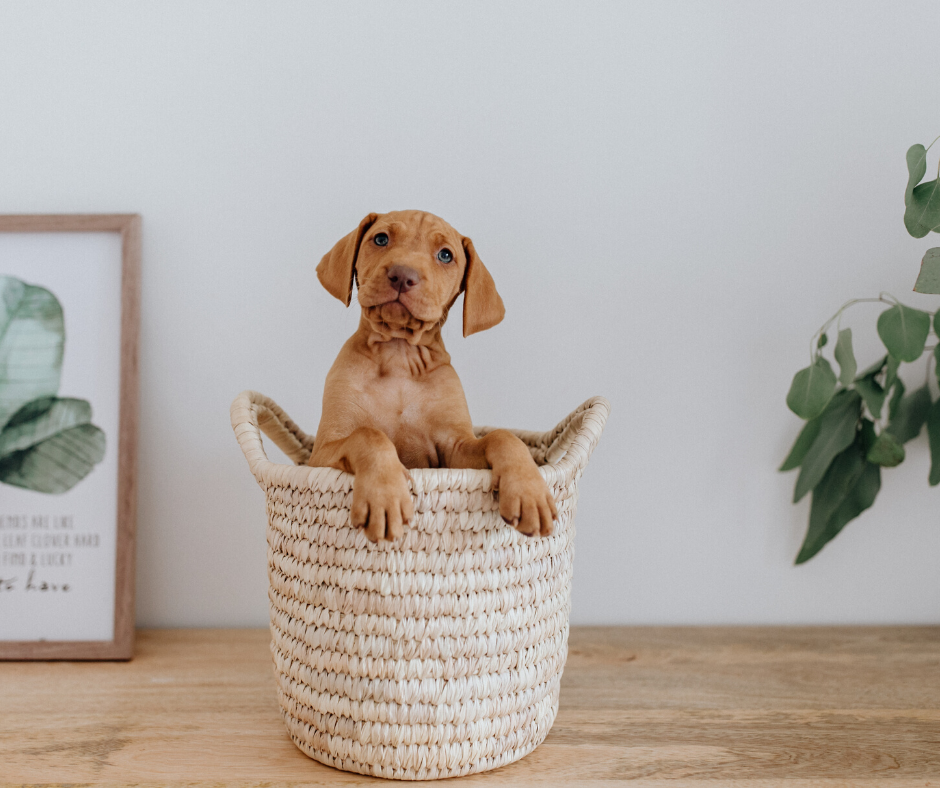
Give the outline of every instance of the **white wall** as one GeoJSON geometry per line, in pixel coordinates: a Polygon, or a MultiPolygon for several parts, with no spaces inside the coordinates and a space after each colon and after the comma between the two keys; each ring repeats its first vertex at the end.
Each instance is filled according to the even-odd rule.
{"type": "MultiPolygon", "coordinates": [[[[910,445],[906,464],[886,474],[877,504],[806,566],[793,568],[809,506],[789,504],[794,478],[775,471],[800,426],[783,402],[793,372],[806,364],[809,336],[847,298],[888,290],[933,310],[936,300],[909,294],[923,250],[939,241],[909,239],[901,223],[905,150],[940,133],[933,55],[940,14],[937,3],[610,3],[0,2],[0,212],[140,212],[144,218],[144,248],[138,614],[141,625],[264,625],[267,616],[263,501],[228,426],[228,404],[242,388],[262,389],[313,432],[325,371],[358,319],[318,287],[313,266],[366,212],[415,207],[438,213],[473,239],[509,307],[502,326],[464,341],[455,325],[445,334],[477,422],[545,429],[589,396],[602,392],[614,404],[609,426],[582,483],[573,614],[575,622],[940,622],[940,491],[928,488],[926,440],[910,445]]],[[[873,307],[862,307],[854,324],[874,356],[873,307]]]]}

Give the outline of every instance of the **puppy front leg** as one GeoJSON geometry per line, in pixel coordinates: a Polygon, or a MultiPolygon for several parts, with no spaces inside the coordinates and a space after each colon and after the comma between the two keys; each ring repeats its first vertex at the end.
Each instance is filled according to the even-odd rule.
{"type": "Polygon", "coordinates": [[[413,518],[413,503],[408,483],[410,476],[400,461],[393,443],[384,432],[370,427],[359,427],[345,438],[316,445],[307,465],[322,467],[333,467],[354,474],[351,521],[354,526],[364,528],[368,539],[374,543],[383,538],[393,540],[403,535],[404,526],[413,518]]]}
{"type": "Polygon", "coordinates": [[[524,534],[531,536],[552,534],[557,512],[553,498],[532,457],[524,443],[516,436],[506,430],[496,430],[479,439],[471,438],[459,441],[455,445],[448,461],[448,468],[492,468],[494,489],[499,491],[500,514],[505,521],[524,534]]]}

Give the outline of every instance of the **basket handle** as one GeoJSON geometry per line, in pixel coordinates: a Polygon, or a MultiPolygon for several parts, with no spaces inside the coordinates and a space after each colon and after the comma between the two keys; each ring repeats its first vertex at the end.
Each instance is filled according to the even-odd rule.
{"type": "Polygon", "coordinates": [[[262,431],[297,465],[305,464],[312,451],[314,439],[302,431],[274,401],[258,392],[244,391],[233,401],[230,411],[232,426],[253,475],[260,480],[260,465],[268,460],[261,439],[262,431]]]}
{"type": "MultiPolygon", "coordinates": [[[[556,468],[563,473],[571,472],[576,473],[585,467],[599,440],[610,411],[610,403],[604,397],[596,396],[586,401],[561,422],[549,434],[551,445],[564,446],[564,453],[556,462],[556,468]]],[[[547,456],[551,461],[552,447],[548,446],[547,456]]]]}
{"type": "MultiPolygon", "coordinates": [[[[232,426],[253,475],[261,483],[263,466],[269,462],[261,440],[262,431],[297,465],[305,464],[313,450],[314,438],[301,430],[273,400],[257,392],[244,390],[233,402],[230,410],[232,426]]],[[[553,452],[553,445],[563,449],[563,453],[553,465],[555,473],[565,476],[577,473],[585,467],[600,437],[609,414],[610,404],[605,398],[597,396],[588,400],[558,424],[554,430],[544,434],[549,459],[553,452]]]]}

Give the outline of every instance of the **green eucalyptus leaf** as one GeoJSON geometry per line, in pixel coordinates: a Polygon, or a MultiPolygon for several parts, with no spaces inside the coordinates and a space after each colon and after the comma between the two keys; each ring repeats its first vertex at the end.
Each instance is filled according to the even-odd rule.
{"type": "Polygon", "coordinates": [[[11,276],[0,276],[0,427],[6,424],[10,417],[25,404],[37,398],[56,394],[59,386],[64,342],[64,326],[62,309],[54,295],[46,289],[27,284],[11,276]]]}
{"type": "Polygon", "coordinates": [[[920,271],[914,287],[915,292],[930,294],[940,294],[940,248],[931,248],[924,254],[920,271]]]}
{"type": "Polygon", "coordinates": [[[928,416],[927,423],[931,461],[931,466],[929,476],[929,485],[936,486],[940,481],[940,399],[932,404],[928,416]]]}
{"type": "Polygon", "coordinates": [[[904,223],[910,235],[916,238],[923,238],[930,232],[940,230],[940,180],[935,179],[916,186],[913,191],[910,204],[906,208],[904,216],[904,223]]]}
{"type": "Polygon", "coordinates": [[[897,405],[896,414],[888,424],[887,431],[891,433],[903,444],[917,437],[927,419],[931,405],[931,397],[927,385],[910,394],[902,397],[897,405]]]}
{"type": "Polygon", "coordinates": [[[926,148],[920,144],[915,144],[909,148],[906,154],[906,161],[909,174],[909,178],[906,189],[904,202],[905,206],[909,206],[912,201],[913,190],[920,182],[924,177],[926,173],[926,148]]]}
{"type": "Polygon", "coordinates": [[[798,501],[807,493],[818,485],[835,457],[855,441],[862,400],[857,392],[849,390],[842,390],[836,394],[831,405],[820,419],[819,433],[804,456],[794,492],[794,502],[798,501]]]}
{"type": "MultiPolygon", "coordinates": [[[[840,395],[834,397],[827,406],[823,414],[806,422],[789,453],[778,471],[784,472],[800,467],[809,449],[815,441],[820,431],[822,420],[827,413],[844,405],[844,395],[840,395]]],[[[867,426],[872,428],[869,446],[874,442],[875,436],[872,422],[867,419],[863,419],[863,432],[867,426]]]]}
{"type": "Polygon", "coordinates": [[[864,468],[865,461],[860,438],[837,455],[827,469],[825,475],[813,492],[810,519],[811,531],[819,532],[841,503],[849,489],[853,487],[864,468]]]}
{"type": "Polygon", "coordinates": [[[855,387],[864,400],[867,407],[875,419],[880,419],[883,405],[885,400],[886,394],[885,390],[874,380],[873,376],[867,376],[856,381],[855,387]]]}
{"type": "Polygon", "coordinates": [[[901,442],[891,432],[885,431],[880,434],[866,454],[866,460],[882,467],[896,467],[905,459],[905,449],[901,442]]]}
{"type": "Polygon", "coordinates": [[[843,386],[849,386],[853,380],[857,371],[857,363],[854,354],[852,344],[852,332],[850,327],[839,331],[836,344],[834,350],[834,357],[840,368],[839,380],[843,386]]]}
{"type": "Polygon", "coordinates": [[[933,352],[935,361],[935,375],[937,378],[939,385],[940,383],[940,345],[936,345],[933,352]]]}
{"type": "Polygon", "coordinates": [[[836,387],[836,377],[829,363],[825,358],[818,356],[812,365],[796,373],[787,396],[787,405],[794,413],[804,419],[812,419],[821,414],[832,397],[836,387]]]}
{"type": "Polygon", "coordinates": [[[934,314],[933,321],[933,325],[935,333],[940,338],[940,309],[934,314]]]}
{"type": "Polygon", "coordinates": [[[44,493],[61,493],[70,489],[85,477],[104,456],[105,448],[105,434],[97,427],[90,424],[83,424],[56,433],[26,449],[12,453],[0,458],[0,481],[16,486],[44,493]]]}
{"type": "Polygon", "coordinates": [[[923,352],[930,327],[930,314],[901,304],[896,305],[882,312],[877,321],[877,330],[890,355],[901,361],[911,362],[917,359],[923,352]]]}
{"type": "Polygon", "coordinates": [[[862,471],[837,508],[829,518],[820,536],[809,544],[805,543],[795,563],[802,563],[810,559],[840,532],[845,525],[873,505],[881,486],[881,478],[880,467],[871,463],[866,463],[862,471]]]}
{"type": "Polygon", "coordinates": [[[890,390],[897,378],[897,373],[899,369],[901,362],[889,354],[886,367],[884,387],[885,391],[890,390]]]}
{"type": "Polygon", "coordinates": [[[910,235],[916,238],[924,237],[931,231],[940,227],[940,183],[936,180],[920,183],[926,172],[926,149],[921,145],[914,145],[908,151],[906,157],[909,177],[905,193],[905,204],[904,223],[910,235]]]}
{"type": "Polygon", "coordinates": [[[867,377],[873,377],[882,371],[888,362],[889,356],[886,355],[857,375],[856,380],[857,380],[867,377]]]}
{"type": "Polygon", "coordinates": [[[823,478],[813,491],[809,525],[804,541],[796,560],[797,564],[804,563],[817,554],[846,524],[872,505],[880,488],[880,467],[864,461],[861,431],[857,440],[834,459],[823,478]]]}
{"type": "Polygon", "coordinates": [[[807,422],[802,429],[788,455],[779,469],[781,472],[795,469],[801,465],[807,452],[819,433],[821,416],[807,422]]]}
{"type": "Polygon", "coordinates": [[[79,425],[90,423],[92,414],[90,405],[86,400],[50,397],[36,399],[25,405],[12,416],[0,433],[0,457],[29,448],[58,433],[79,425]]]}
{"type": "Polygon", "coordinates": [[[861,474],[841,504],[829,519],[826,529],[827,542],[840,532],[845,525],[864,511],[872,506],[880,489],[881,483],[880,467],[872,463],[867,462],[861,474]]]}
{"type": "Polygon", "coordinates": [[[824,332],[819,338],[817,342],[817,349],[821,349],[827,344],[828,340],[828,335],[824,332]]]}
{"type": "Polygon", "coordinates": [[[902,381],[898,378],[894,382],[893,392],[889,406],[889,420],[893,421],[896,419],[900,405],[902,401],[906,390],[902,381]]]}

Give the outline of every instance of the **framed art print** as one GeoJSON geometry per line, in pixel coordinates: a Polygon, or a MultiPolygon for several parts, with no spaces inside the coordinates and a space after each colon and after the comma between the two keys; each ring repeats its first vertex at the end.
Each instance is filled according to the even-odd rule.
{"type": "Polygon", "coordinates": [[[133,651],[139,304],[140,216],[134,215],[0,215],[0,659],[130,659],[133,651]]]}

